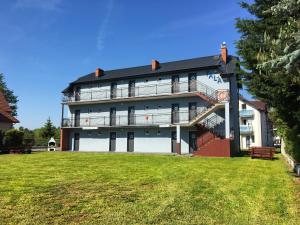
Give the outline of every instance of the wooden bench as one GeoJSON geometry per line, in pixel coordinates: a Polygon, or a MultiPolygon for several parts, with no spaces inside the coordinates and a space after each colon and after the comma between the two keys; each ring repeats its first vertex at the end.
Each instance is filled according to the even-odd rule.
{"type": "Polygon", "coordinates": [[[251,147],[250,152],[251,159],[252,158],[264,158],[273,159],[274,157],[275,152],[275,148],[273,147],[251,147]]]}

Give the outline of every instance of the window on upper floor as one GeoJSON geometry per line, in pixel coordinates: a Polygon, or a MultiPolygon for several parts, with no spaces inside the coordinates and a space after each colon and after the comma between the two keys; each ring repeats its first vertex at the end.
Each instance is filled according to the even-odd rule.
{"type": "Polygon", "coordinates": [[[242,105],[242,109],[245,110],[246,108],[246,104],[243,103],[242,105]]]}
{"type": "Polygon", "coordinates": [[[245,118],[243,121],[243,125],[247,125],[247,120],[245,118]]]}

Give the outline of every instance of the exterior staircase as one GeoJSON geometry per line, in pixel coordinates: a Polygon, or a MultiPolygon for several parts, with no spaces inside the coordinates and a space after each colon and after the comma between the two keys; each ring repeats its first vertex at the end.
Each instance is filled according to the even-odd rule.
{"type": "Polygon", "coordinates": [[[194,118],[189,122],[188,126],[192,126],[196,124],[200,121],[206,118],[212,113],[221,108],[224,108],[225,105],[221,103],[217,103],[213,105],[205,110],[204,110],[201,112],[194,118]]]}
{"type": "Polygon", "coordinates": [[[213,105],[219,102],[218,101],[218,100],[215,93],[217,93],[217,91],[212,92],[215,94],[213,95],[209,95],[202,92],[200,92],[196,93],[197,97],[198,95],[199,97],[213,105]]]}
{"type": "Polygon", "coordinates": [[[217,118],[216,114],[214,117],[208,118],[200,123],[196,126],[198,131],[197,144],[197,150],[192,154],[195,156],[210,156],[225,157],[229,157],[232,155],[231,152],[231,141],[230,139],[226,139],[224,135],[224,130],[223,128],[219,129],[221,124],[217,122],[216,123],[217,118]]]}

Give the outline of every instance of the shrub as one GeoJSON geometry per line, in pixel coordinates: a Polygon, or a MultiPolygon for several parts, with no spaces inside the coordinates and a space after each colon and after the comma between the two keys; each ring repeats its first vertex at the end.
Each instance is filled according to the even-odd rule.
{"type": "Polygon", "coordinates": [[[25,132],[15,129],[11,129],[7,131],[4,136],[4,145],[7,147],[21,147],[23,143],[24,133],[25,132]]]}
{"type": "Polygon", "coordinates": [[[4,147],[3,146],[4,132],[0,131],[0,147],[4,147]]]}

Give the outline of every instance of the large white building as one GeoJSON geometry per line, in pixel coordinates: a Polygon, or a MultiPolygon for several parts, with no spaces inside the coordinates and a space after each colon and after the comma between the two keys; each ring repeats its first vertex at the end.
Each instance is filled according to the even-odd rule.
{"type": "Polygon", "coordinates": [[[221,49],[221,54],[211,56],[178,61],[163,63],[153,60],[150,65],[114,70],[103,70],[98,68],[95,72],[81,77],[73,82],[63,91],[62,114],[61,144],[62,150],[112,152],[147,152],[189,154],[212,156],[231,156],[239,150],[238,88],[236,77],[236,66],[238,58],[227,54],[226,44],[222,44],[221,49]]]}
{"type": "Polygon", "coordinates": [[[272,124],[268,117],[268,112],[267,107],[265,103],[257,100],[250,101],[240,96],[239,104],[240,124],[240,143],[241,149],[247,149],[251,147],[273,146],[273,129],[272,124]]]}

